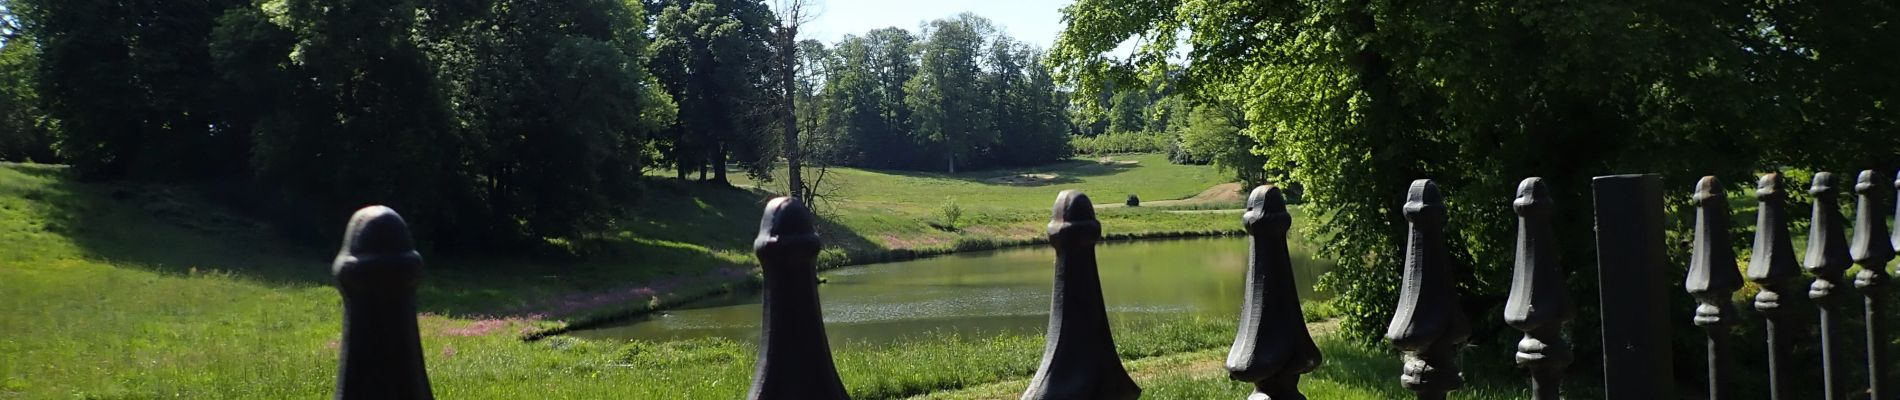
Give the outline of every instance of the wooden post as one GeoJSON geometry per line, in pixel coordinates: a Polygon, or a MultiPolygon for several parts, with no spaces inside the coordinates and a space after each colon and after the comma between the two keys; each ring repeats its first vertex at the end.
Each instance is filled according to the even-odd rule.
{"type": "Polygon", "coordinates": [[[1807,253],[1804,258],[1804,267],[1816,278],[1810,286],[1809,297],[1815,301],[1820,331],[1823,368],[1823,399],[1832,400],[1840,396],[1839,378],[1845,374],[1839,370],[1838,354],[1835,347],[1835,310],[1846,306],[1840,300],[1842,296],[1834,296],[1835,289],[1843,286],[1842,275],[1852,263],[1844,230],[1844,219],[1839,210],[1838,194],[1833,175],[1828,172],[1815,173],[1809,192],[1813,196],[1812,213],[1807,253]]]}
{"type": "Polygon", "coordinates": [[[343,330],[340,349],[336,399],[433,399],[420,342],[416,311],[415,293],[421,279],[423,260],[417,252],[409,230],[402,218],[392,208],[373,206],[356,211],[348,223],[341,248],[332,265],[332,271],[343,299],[343,330]]]}
{"type": "Polygon", "coordinates": [[[754,245],[755,253],[761,264],[764,274],[762,340],[752,385],[748,395],[748,399],[848,399],[834,364],[823,324],[817,289],[816,260],[822,243],[815,230],[815,218],[803,202],[795,198],[780,197],[767,204],[754,245]]]}
{"type": "Polygon", "coordinates": [[[1697,208],[1695,232],[1690,268],[1685,283],[1685,288],[1699,303],[1693,323],[1705,330],[1707,341],[1708,400],[1720,400],[1735,397],[1723,387],[1731,381],[1731,372],[1723,358],[1727,350],[1728,328],[1734,324],[1735,309],[1731,300],[1733,293],[1742,286],[1741,276],[1736,266],[1736,256],[1730,244],[1729,207],[1721,186],[1715,177],[1707,176],[1698,181],[1693,198],[1697,208]]]}
{"type": "Polygon", "coordinates": [[[1890,241],[1881,214],[1883,206],[1877,199],[1878,190],[1876,173],[1872,170],[1865,170],[1859,174],[1855,190],[1857,197],[1856,221],[1852,241],[1851,256],[1861,268],[1855,277],[1855,285],[1862,295],[1864,302],[1868,371],[1868,391],[1871,399],[1884,399],[1881,380],[1884,370],[1887,338],[1884,333],[1884,306],[1883,301],[1890,279],[1885,264],[1894,257],[1894,247],[1890,241]]]}
{"type": "Polygon", "coordinates": [[[1667,311],[1668,301],[1664,270],[1663,203],[1660,178],[1655,175],[1596,176],[1593,183],[1604,358],[1604,391],[1606,399],[1673,399],[1673,372],[1667,311]]]}
{"type": "Polygon", "coordinates": [[[1141,390],[1128,375],[1119,359],[1107,319],[1094,248],[1101,237],[1101,225],[1096,219],[1092,202],[1080,191],[1068,190],[1058,196],[1048,228],[1049,239],[1056,252],[1054,288],[1045,351],[1039,368],[1021,398],[1026,400],[1087,399],[1121,400],[1138,398],[1141,390]]]}
{"type": "Polygon", "coordinates": [[[1249,263],[1244,300],[1236,338],[1225,364],[1231,379],[1254,384],[1256,389],[1249,399],[1266,400],[1302,400],[1306,398],[1298,389],[1299,377],[1321,365],[1322,357],[1306,327],[1293,277],[1287,235],[1292,220],[1279,189],[1273,186],[1259,186],[1250,194],[1243,220],[1249,243],[1249,263]]]}
{"type": "Polygon", "coordinates": [[[1446,211],[1439,188],[1430,180],[1420,179],[1412,183],[1402,212],[1409,222],[1407,247],[1399,303],[1385,337],[1404,354],[1404,365],[1401,380],[1404,387],[1416,393],[1416,398],[1428,400],[1444,399],[1447,393],[1462,386],[1463,382],[1457,363],[1458,350],[1468,339],[1470,328],[1453,289],[1453,268],[1443,232],[1446,221],[1446,211]]]}
{"type": "Polygon", "coordinates": [[[1562,334],[1563,325],[1574,318],[1575,310],[1567,294],[1566,275],[1558,262],[1554,234],[1550,219],[1554,206],[1542,178],[1528,178],[1520,184],[1514,206],[1519,219],[1515,272],[1504,315],[1507,324],[1525,333],[1517,346],[1516,363],[1532,372],[1532,387],[1536,400],[1555,400],[1559,398],[1564,369],[1574,359],[1570,344],[1565,341],[1562,334]]]}
{"type": "Polygon", "coordinates": [[[1759,206],[1752,258],[1746,276],[1763,288],[1755,298],[1754,306],[1766,319],[1769,363],[1770,398],[1776,400],[1795,400],[1790,394],[1792,342],[1793,326],[1788,318],[1794,310],[1782,306],[1783,301],[1792,301],[1798,283],[1793,281],[1800,273],[1795,260],[1787,227],[1788,221],[1785,208],[1786,194],[1782,187],[1782,177],[1778,172],[1761,176],[1756,193],[1759,206]]]}

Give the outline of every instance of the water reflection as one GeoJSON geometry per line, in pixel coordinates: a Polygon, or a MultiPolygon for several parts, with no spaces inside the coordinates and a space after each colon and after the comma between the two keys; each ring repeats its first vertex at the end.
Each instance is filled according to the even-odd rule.
{"type": "MultiPolygon", "coordinates": [[[[820,290],[828,334],[835,347],[852,343],[888,343],[931,332],[953,332],[967,336],[1006,333],[1038,333],[1046,327],[1052,282],[1054,251],[1045,245],[843,269],[822,274],[829,280],[820,290]]],[[[1196,314],[1216,318],[1237,318],[1245,271],[1245,241],[1242,237],[1108,243],[1097,248],[1105,299],[1112,321],[1164,315],[1196,314]]],[[[761,316],[760,296],[755,293],[711,299],[665,313],[613,326],[574,333],[589,338],[663,341],[689,338],[723,337],[741,341],[757,341],[761,316]]],[[[1296,283],[1305,299],[1317,298],[1310,286],[1330,265],[1313,258],[1310,253],[1297,248],[1293,252],[1296,283]]]]}

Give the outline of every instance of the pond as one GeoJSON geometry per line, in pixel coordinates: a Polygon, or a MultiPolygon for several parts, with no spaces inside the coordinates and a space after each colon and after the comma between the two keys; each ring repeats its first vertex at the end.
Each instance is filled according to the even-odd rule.
{"type": "MultiPolygon", "coordinates": [[[[867,343],[894,343],[931,332],[953,332],[966,337],[1010,333],[1036,334],[1046,328],[1052,287],[1054,251],[1046,245],[990,251],[974,252],[910,261],[846,268],[820,273],[828,281],[819,288],[828,337],[834,346],[867,343]]],[[[1203,316],[1213,318],[1238,318],[1246,270],[1246,241],[1242,237],[1103,243],[1097,250],[1104,295],[1111,321],[1161,316],[1203,316]]],[[[575,332],[575,336],[596,339],[663,341],[717,336],[747,342],[758,340],[762,308],[758,293],[745,293],[706,300],[669,311],[605,327],[575,332]]],[[[1295,280],[1303,299],[1318,299],[1311,285],[1330,265],[1298,246],[1292,250],[1295,280]]]]}

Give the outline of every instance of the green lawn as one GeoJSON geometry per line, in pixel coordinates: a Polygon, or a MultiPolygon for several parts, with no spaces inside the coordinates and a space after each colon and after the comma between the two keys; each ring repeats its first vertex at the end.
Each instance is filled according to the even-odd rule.
{"type": "MultiPolygon", "coordinates": [[[[152,185],[76,182],[55,166],[0,166],[0,359],[0,398],[305,398],[325,396],[333,386],[341,309],[327,272],[334,244],[300,245],[279,240],[265,227],[212,206],[203,190],[152,185]]],[[[437,395],[447,398],[732,398],[748,387],[754,351],[751,343],[692,341],[662,344],[597,342],[561,337],[523,343],[521,335],[601,313],[643,309],[670,299],[744,283],[755,272],[750,250],[765,192],[668,181],[650,184],[614,228],[578,241],[560,242],[575,259],[429,256],[430,264],[419,296],[424,346],[437,395]]],[[[1052,199],[1062,189],[1079,188],[1116,201],[1131,191],[1151,200],[1189,197],[1221,181],[1208,167],[1167,165],[1159,156],[1136,156],[1134,166],[1081,160],[1028,172],[1058,175],[1049,185],[984,185],[985,173],[945,175],[839,171],[856,189],[841,192],[825,232],[833,261],[903,251],[926,252],[1030,242],[1041,235],[1052,199]],[[950,194],[968,211],[959,231],[936,230],[928,220],[942,199],[904,197],[905,191],[950,194]]],[[[924,345],[839,351],[838,364],[858,398],[894,398],[1024,378],[1033,371],[1042,343],[1035,335],[989,338],[939,338],[924,345]]],[[[1125,321],[1116,325],[1123,355],[1132,359],[1218,348],[1232,339],[1232,321],[1125,321]]],[[[1238,214],[1111,208],[1101,212],[1108,234],[1136,236],[1164,232],[1235,231],[1238,214]]]]}
{"type": "MultiPolygon", "coordinates": [[[[965,248],[988,241],[1018,244],[1046,235],[1044,231],[1056,193],[1071,189],[1084,191],[1102,210],[1099,214],[1106,235],[1144,235],[1159,232],[1239,231],[1238,216],[1171,212],[1193,207],[1119,207],[1131,193],[1146,201],[1186,199],[1229,181],[1229,176],[1207,166],[1176,165],[1168,162],[1165,155],[1151,154],[1081,159],[1035,168],[950,174],[937,173],[872,171],[844,168],[834,169],[826,179],[829,198],[819,200],[818,211],[851,231],[843,245],[926,251],[965,248]],[[954,204],[964,212],[955,230],[938,229],[931,224],[945,225],[941,212],[946,204],[954,204]]],[[[784,192],[783,178],[763,183],[740,179],[734,185],[762,187],[775,192],[784,192]]],[[[1238,200],[1218,206],[1241,208],[1238,200]]]]}

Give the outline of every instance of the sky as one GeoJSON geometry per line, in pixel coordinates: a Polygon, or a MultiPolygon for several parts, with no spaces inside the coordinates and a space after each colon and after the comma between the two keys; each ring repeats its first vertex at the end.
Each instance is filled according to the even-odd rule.
{"type": "Polygon", "coordinates": [[[994,21],[999,28],[1015,39],[1046,49],[1052,46],[1063,26],[1060,10],[1074,0],[818,0],[820,13],[816,19],[802,28],[799,35],[831,44],[848,34],[862,35],[870,30],[895,26],[916,33],[924,21],[950,17],[962,12],[968,11],[994,21]]]}

